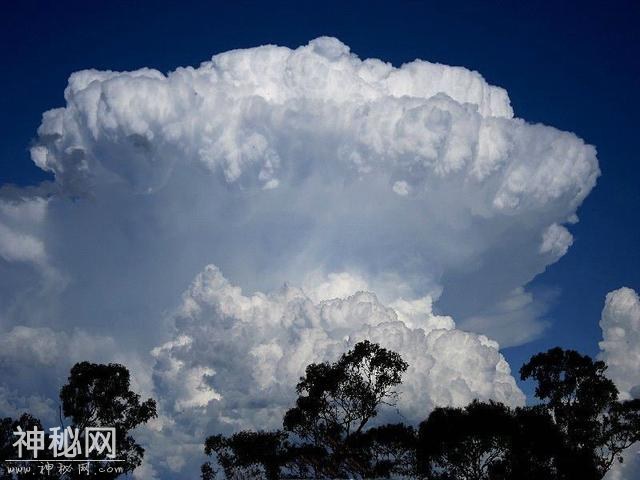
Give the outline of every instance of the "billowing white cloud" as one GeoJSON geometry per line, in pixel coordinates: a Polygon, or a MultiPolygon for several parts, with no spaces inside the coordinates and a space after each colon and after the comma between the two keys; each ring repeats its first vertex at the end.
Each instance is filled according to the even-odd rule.
{"type": "MultiPolygon", "coordinates": [[[[605,361],[608,366],[607,374],[615,383],[623,399],[640,398],[640,299],[633,289],[624,287],[607,294],[600,322],[603,335],[603,339],[599,344],[601,351],[598,357],[605,361]]],[[[616,463],[607,475],[607,480],[632,480],[640,476],[640,444],[635,444],[624,454],[624,462],[620,464],[616,463]]]]}
{"type": "MultiPolygon", "coordinates": [[[[494,399],[513,405],[524,400],[496,343],[483,336],[455,330],[452,319],[432,314],[428,301],[421,301],[420,308],[406,301],[395,302],[394,308],[382,304],[374,294],[362,291],[347,297],[315,302],[302,290],[288,286],[270,294],[258,293],[244,295],[239,287],[231,284],[215,266],[208,266],[195,280],[185,295],[175,319],[175,338],[154,350],[156,385],[162,385],[163,398],[172,400],[173,410],[180,411],[192,407],[210,407],[216,410],[221,423],[253,425],[260,424],[256,420],[275,407],[283,408],[290,404],[294,394],[293,387],[309,363],[335,359],[360,340],[369,339],[400,353],[411,366],[404,377],[407,385],[402,387],[401,413],[415,420],[422,417],[436,405],[465,405],[475,398],[494,399]],[[264,407],[256,406],[257,399],[264,403],[264,407]]],[[[282,418],[276,417],[267,419],[270,426],[282,418]]]]}
{"type": "MultiPolygon", "coordinates": [[[[30,198],[44,211],[20,231],[0,224],[0,251],[8,264],[19,259],[45,259],[71,282],[53,314],[72,327],[90,323],[135,328],[138,335],[173,305],[177,295],[204,264],[216,263],[230,278],[247,289],[268,291],[287,281],[303,286],[310,272],[349,272],[365,279],[382,299],[433,297],[441,311],[453,314],[463,324],[482,311],[484,331],[505,345],[521,343],[540,333],[545,325],[535,315],[544,305],[520,311],[508,318],[516,328],[503,328],[504,302],[568,250],[573,238],[566,227],[599,175],[594,149],[572,134],[514,118],[505,89],[488,85],[478,73],[419,60],[396,68],[377,59],[360,60],[335,38],[319,38],[297,49],[268,46],[223,53],[195,68],[180,68],[167,74],[149,69],[127,72],[80,71],[71,76],[65,94],[66,106],[46,112],[30,155],[38,166],[56,175],[46,201],[30,198]]],[[[160,339],[151,334],[149,346],[160,339]]],[[[26,308],[18,304],[13,314],[26,308]]]]}
{"type": "MultiPolygon", "coordinates": [[[[34,162],[56,178],[31,189],[0,188],[0,328],[10,334],[4,367],[24,356],[24,335],[49,329],[44,338],[75,349],[60,339],[82,331],[94,339],[111,338],[110,347],[98,352],[131,365],[144,392],[161,391],[166,426],[183,412],[205,408],[220,425],[239,425],[242,411],[268,424],[291,397],[283,382],[294,380],[304,362],[335,357],[360,337],[378,338],[402,350],[424,372],[414,378],[431,389],[422,406],[411,404],[427,394],[406,390],[404,408],[410,416],[435,404],[463,402],[475,395],[515,402],[520,396],[493,339],[503,346],[524,343],[543,332],[545,301],[525,289],[529,281],[565,254],[573,240],[568,228],[599,175],[595,149],[571,133],[515,118],[506,90],[490,85],[477,72],[418,60],[397,68],[378,59],[361,60],[335,38],[319,38],[297,49],[268,46],[222,53],[196,67],[179,68],[166,74],[147,68],[132,72],[85,70],[71,75],[62,107],[45,112],[30,153],[34,162]],[[208,291],[196,295],[192,279],[210,263],[225,273],[230,299],[215,299],[221,287],[206,272],[198,277],[208,291]],[[187,287],[195,309],[176,319],[171,315],[187,287]],[[254,396],[268,389],[269,408],[256,408],[254,396]],[[249,324],[257,337],[241,348],[249,324]],[[154,347],[156,366],[152,380],[150,352],[154,347]],[[455,330],[452,318],[462,327],[485,336],[455,330]],[[276,290],[286,282],[301,287],[276,290]],[[212,354],[209,343],[221,347],[212,354]]],[[[157,448],[163,468],[179,470],[184,459],[201,453],[201,443],[185,432],[179,455],[157,448]]],[[[51,361],[59,351],[45,343],[32,358],[51,361]]],[[[16,377],[5,375],[7,392],[17,390],[16,377]]]]}
{"type": "MultiPolygon", "coordinates": [[[[156,361],[154,376],[157,392],[164,401],[165,415],[177,420],[168,430],[171,434],[180,429],[196,446],[199,432],[231,431],[242,428],[280,428],[283,412],[294,404],[295,396],[294,387],[308,363],[333,361],[359,341],[368,339],[399,353],[410,365],[403,378],[397,412],[393,408],[383,413],[382,419],[418,423],[437,405],[465,405],[474,399],[493,399],[511,405],[523,405],[524,396],[517,386],[507,363],[498,350],[498,345],[484,336],[456,330],[452,318],[433,315],[429,298],[413,302],[401,300],[394,303],[392,308],[381,303],[374,294],[362,291],[343,298],[335,298],[314,302],[319,293],[286,286],[272,293],[243,294],[240,288],[230,283],[215,266],[208,266],[194,281],[183,297],[182,304],[174,318],[174,338],[152,351],[156,361]]],[[[351,283],[346,274],[332,276],[319,286],[320,292],[333,291],[329,284],[334,283],[339,287],[351,283]]]]}

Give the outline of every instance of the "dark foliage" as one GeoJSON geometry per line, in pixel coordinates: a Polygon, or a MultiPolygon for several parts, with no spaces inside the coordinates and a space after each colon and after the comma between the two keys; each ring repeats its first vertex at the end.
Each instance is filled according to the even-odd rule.
{"type": "MultiPolygon", "coordinates": [[[[287,451],[285,442],[286,436],[283,432],[261,432],[243,431],[228,437],[220,435],[215,435],[208,438],[205,444],[205,454],[210,455],[215,454],[219,464],[228,479],[258,478],[266,478],[270,480],[277,480],[280,476],[280,468],[286,463],[287,451]]],[[[209,463],[208,468],[203,466],[203,473],[213,475],[214,471],[209,463]]]]}
{"type": "MultiPolygon", "coordinates": [[[[156,402],[152,399],[141,402],[138,394],[130,390],[130,374],[125,366],[118,364],[95,364],[87,362],[81,362],[72,367],[67,384],[62,387],[60,395],[64,415],[72,420],[73,426],[83,431],[87,427],[115,427],[117,434],[116,448],[120,459],[126,459],[122,463],[106,462],[105,465],[123,467],[126,473],[131,472],[142,463],[144,450],[133,438],[129,432],[139,425],[145,423],[156,416],[156,402]]],[[[114,474],[109,478],[115,478],[119,474],[114,474]]]]}
{"type": "Polygon", "coordinates": [[[502,479],[535,480],[546,479],[550,480],[562,478],[558,474],[557,463],[559,458],[564,457],[565,447],[565,439],[552,417],[547,410],[539,406],[519,408],[513,413],[509,451],[502,470],[497,469],[494,473],[495,478],[502,479]]]}
{"type": "MultiPolygon", "coordinates": [[[[0,459],[13,459],[17,458],[13,444],[15,440],[13,433],[20,427],[24,431],[36,429],[43,430],[41,423],[38,419],[27,413],[23,413],[19,419],[15,420],[8,417],[0,420],[0,459]]],[[[14,474],[8,472],[8,463],[0,463],[0,480],[11,480],[15,479],[22,480],[39,478],[39,472],[33,471],[28,473],[14,474]]],[[[10,466],[26,466],[29,464],[23,463],[14,463],[10,466]]],[[[38,458],[46,459],[46,451],[38,458]]]]}
{"type": "MultiPolygon", "coordinates": [[[[640,400],[619,401],[616,386],[605,376],[606,365],[574,351],[556,348],[534,356],[521,369],[522,380],[535,380],[540,405],[513,409],[499,403],[475,401],[463,408],[436,408],[415,432],[413,427],[402,424],[370,425],[383,406],[395,406],[402,375],[408,366],[399,355],[365,340],[334,362],[309,365],[296,388],[298,396],[294,406],[284,414],[282,431],[242,431],[229,436],[213,435],[205,441],[205,453],[215,459],[202,465],[202,480],[211,480],[223,477],[231,480],[305,478],[398,478],[432,480],[600,480],[631,444],[640,441],[640,400]]],[[[126,460],[117,464],[128,474],[141,464],[144,452],[129,432],[156,416],[156,403],[151,399],[141,401],[140,396],[131,390],[129,372],[123,365],[101,365],[84,362],[73,366],[67,384],[60,390],[61,411],[72,426],[82,433],[86,427],[116,427],[118,458],[126,460]]],[[[0,459],[16,458],[14,430],[43,429],[38,419],[26,413],[18,419],[0,419],[0,459]]],[[[39,478],[38,472],[16,474],[8,472],[6,464],[0,464],[0,480],[22,480],[39,478]]],[[[62,476],[52,473],[47,478],[66,480],[81,478],[74,472],[62,476]]],[[[114,479],[123,473],[103,473],[99,478],[114,479]]],[[[37,459],[50,459],[51,452],[45,449],[37,459]]],[[[105,458],[93,457],[104,461],[104,466],[117,465],[105,458]]]]}
{"type": "Polygon", "coordinates": [[[552,480],[558,478],[556,465],[558,457],[564,449],[564,439],[552,418],[545,409],[538,407],[520,408],[513,410],[499,403],[474,401],[465,408],[438,408],[420,425],[417,454],[418,460],[418,470],[422,478],[433,480],[502,480],[510,479],[527,480],[552,480]]]}
{"type": "Polygon", "coordinates": [[[616,386],[604,375],[606,365],[574,352],[557,348],[534,356],[521,370],[522,379],[534,379],[537,383],[536,394],[542,403],[535,406],[512,409],[499,403],[474,401],[465,408],[436,408],[421,425],[418,432],[404,424],[369,425],[382,405],[395,405],[397,394],[395,389],[408,365],[398,355],[368,342],[362,342],[334,363],[310,364],[298,385],[296,405],[285,413],[282,432],[241,432],[228,437],[218,435],[207,438],[205,453],[216,456],[216,462],[202,465],[202,479],[211,480],[219,473],[230,479],[266,478],[411,478],[427,480],[594,480],[602,478],[626,448],[640,439],[640,400],[619,402],[616,386]]]}
{"type": "MultiPolygon", "coordinates": [[[[413,430],[396,426],[370,430],[365,433],[365,428],[371,419],[377,416],[380,405],[394,405],[397,395],[394,389],[401,381],[401,376],[408,366],[399,355],[370,342],[365,341],[357,344],[336,362],[309,365],[296,388],[298,395],[295,407],[286,412],[283,422],[284,432],[241,432],[230,437],[214,436],[208,438],[205,444],[205,451],[208,455],[215,454],[218,463],[227,478],[245,478],[247,473],[260,474],[269,479],[289,476],[293,478],[354,478],[370,477],[381,472],[388,476],[410,454],[402,448],[410,448],[413,436],[413,430]]],[[[203,478],[213,473],[213,466],[204,464],[203,478]]]]}
{"type": "Polygon", "coordinates": [[[537,354],[521,368],[521,378],[525,380],[531,378],[537,382],[536,395],[551,414],[565,438],[566,453],[560,460],[559,469],[568,478],[579,473],[579,477],[585,479],[601,479],[616,461],[622,461],[622,452],[632,444],[640,439],[640,401],[618,402],[618,391],[613,382],[605,376],[606,366],[603,361],[595,361],[572,350],[555,348],[543,353],[537,354]]]}
{"type": "Polygon", "coordinates": [[[481,403],[475,401],[463,409],[455,408],[438,408],[432,412],[428,419],[420,424],[418,456],[420,473],[424,476],[436,480],[478,480],[492,477],[492,472],[503,469],[509,452],[513,420],[511,411],[500,403],[481,403]]]}
{"type": "MultiPolygon", "coordinates": [[[[100,479],[112,479],[132,471],[141,464],[145,449],[138,445],[130,434],[131,430],[156,416],[156,402],[150,398],[141,403],[139,395],[130,390],[130,376],[127,368],[118,364],[105,365],[82,362],[72,367],[67,384],[62,387],[60,394],[62,412],[69,421],[70,425],[58,425],[63,428],[68,426],[73,429],[78,428],[80,435],[80,444],[84,449],[84,428],[89,427],[116,428],[116,451],[119,462],[108,461],[100,462],[105,472],[100,473],[100,479]],[[114,468],[113,473],[107,473],[108,467],[123,468],[122,473],[114,468]]],[[[19,425],[25,431],[36,426],[39,430],[43,430],[39,420],[25,413],[16,421],[9,418],[3,419],[0,424],[0,459],[17,458],[17,453],[13,443],[17,440],[13,433],[19,425]]],[[[0,479],[5,480],[13,479],[40,478],[40,472],[35,467],[31,474],[9,474],[4,463],[0,467],[0,479]]],[[[45,478],[62,479],[86,478],[86,474],[76,470],[59,476],[53,470],[45,478]]],[[[38,459],[55,461],[49,449],[39,452],[38,459]]],[[[105,455],[92,452],[90,459],[103,460],[105,455]]],[[[48,434],[44,445],[49,446],[51,439],[48,434]]]]}
{"type": "Polygon", "coordinates": [[[416,456],[417,434],[413,427],[402,424],[388,424],[368,429],[354,438],[351,447],[354,451],[361,451],[368,468],[364,476],[371,478],[415,477],[417,473],[416,466],[416,456]]]}
{"type": "Polygon", "coordinates": [[[333,364],[326,363],[309,365],[296,388],[298,396],[295,407],[286,412],[283,423],[285,431],[292,433],[307,449],[316,453],[310,457],[305,456],[293,458],[297,470],[307,467],[315,477],[341,478],[369,475],[371,466],[368,458],[363,449],[353,448],[367,423],[376,416],[381,405],[394,405],[397,395],[394,389],[401,381],[401,376],[408,366],[397,353],[389,351],[367,340],[358,344],[333,364]]]}

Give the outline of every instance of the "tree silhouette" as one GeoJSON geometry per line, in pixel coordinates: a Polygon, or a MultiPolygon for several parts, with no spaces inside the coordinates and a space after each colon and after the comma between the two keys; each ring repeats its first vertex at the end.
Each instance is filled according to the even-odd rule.
{"type": "Polygon", "coordinates": [[[497,479],[540,480],[540,479],[551,480],[564,478],[560,475],[558,467],[559,459],[565,457],[566,443],[564,436],[546,408],[539,406],[528,407],[518,408],[513,412],[509,450],[505,461],[502,465],[502,469],[496,469],[493,476],[497,479]]]}
{"type": "Polygon", "coordinates": [[[521,368],[520,373],[523,380],[531,378],[537,382],[536,395],[552,415],[556,423],[565,436],[567,453],[561,457],[559,468],[566,475],[578,475],[584,479],[601,479],[616,461],[622,461],[622,452],[632,444],[640,439],[640,401],[618,402],[618,391],[612,381],[605,376],[606,364],[601,361],[594,361],[588,356],[584,356],[573,350],[566,350],[556,347],[546,352],[535,355],[521,368]]]}
{"type": "MultiPolygon", "coordinates": [[[[60,394],[62,413],[71,421],[69,427],[79,430],[80,438],[79,444],[84,447],[84,429],[88,427],[116,428],[116,451],[119,462],[106,460],[106,453],[91,452],[89,458],[93,460],[104,460],[101,464],[100,479],[112,479],[131,472],[142,463],[144,449],[138,445],[130,434],[131,430],[156,416],[156,402],[150,398],[141,403],[139,395],[130,390],[130,374],[125,366],[118,364],[97,364],[84,362],[74,365],[71,369],[67,384],[62,387],[60,394]]],[[[3,459],[17,458],[17,453],[13,445],[16,439],[13,433],[19,425],[24,430],[36,428],[43,431],[39,420],[25,412],[18,421],[7,417],[0,422],[0,452],[3,459]]],[[[28,475],[9,473],[3,463],[0,467],[0,480],[31,478],[41,478],[39,470],[35,469],[28,475]]],[[[45,477],[52,479],[67,479],[86,478],[86,474],[74,471],[58,475],[54,470],[45,477]]],[[[38,454],[38,459],[55,461],[50,450],[46,449],[38,454]]],[[[47,434],[45,442],[47,448],[53,439],[47,434]]]]}
{"type": "Polygon", "coordinates": [[[205,463],[202,468],[202,479],[211,480],[222,472],[227,479],[282,478],[393,478],[435,480],[600,480],[615,461],[620,460],[623,450],[640,439],[640,400],[619,402],[616,386],[604,376],[606,365],[574,352],[557,348],[534,356],[521,370],[522,379],[532,378],[537,381],[536,393],[542,404],[512,409],[499,403],[474,401],[464,408],[441,407],[436,409],[420,425],[418,433],[410,426],[399,424],[369,426],[382,405],[395,405],[397,397],[396,389],[407,366],[398,354],[366,341],[358,344],[336,362],[309,365],[296,388],[298,395],[295,406],[285,413],[282,431],[268,432],[243,431],[227,437],[216,435],[207,438],[205,452],[216,457],[220,473],[213,463],[205,463]]]}
{"type": "Polygon", "coordinates": [[[501,403],[483,403],[475,401],[465,408],[436,408],[419,427],[418,454],[419,472],[427,478],[435,480],[482,480],[495,478],[495,471],[504,471],[509,451],[513,424],[512,412],[501,403]]]}
{"type": "MultiPolygon", "coordinates": [[[[32,430],[35,428],[39,430],[43,430],[41,423],[38,419],[27,413],[23,413],[17,421],[7,417],[0,420],[0,459],[17,459],[18,457],[12,443],[16,440],[13,434],[19,427],[24,431],[32,430]]],[[[15,474],[8,471],[8,464],[0,463],[0,480],[12,480],[17,478],[18,480],[39,478],[39,473],[34,470],[24,473],[15,474]]],[[[42,452],[39,458],[46,459],[46,452],[42,452]]],[[[28,466],[28,464],[18,464],[14,463],[10,466],[28,466]]],[[[51,476],[52,480],[58,477],[51,476]]]]}
{"type": "MultiPolygon", "coordinates": [[[[313,456],[309,466],[316,477],[347,477],[367,474],[370,468],[369,459],[362,455],[362,449],[353,448],[353,444],[371,419],[376,416],[381,405],[394,405],[397,398],[395,387],[401,383],[401,375],[409,365],[397,354],[368,341],[362,341],[333,364],[325,363],[309,365],[296,388],[298,396],[295,407],[286,412],[283,423],[285,430],[295,435],[307,449],[322,453],[319,457],[313,456]]],[[[305,462],[308,457],[300,457],[305,462]]]]}
{"type": "MultiPolygon", "coordinates": [[[[391,470],[395,464],[389,460],[406,440],[399,429],[394,437],[391,430],[380,430],[364,435],[365,428],[371,419],[377,416],[380,405],[394,405],[397,395],[394,388],[401,383],[401,376],[408,366],[399,355],[368,341],[362,341],[332,364],[327,362],[309,365],[296,388],[298,395],[295,406],[286,412],[283,422],[284,432],[241,432],[230,437],[212,436],[205,443],[205,453],[216,455],[218,463],[228,478],[241,478],[256,467],[267,478],[280,478],[284,475],[299,478],[333,478],[362,477],[375,470],[391,470]],[[384,456],[385,468],[375,460],[384,456]]],[[[203,479],[214,474],[214,467],[206,463],[203,467],[203,479]]]]}
{"type": "MultiPolygon", "coordinates": [[[[284,414],[282,431],[242,431],[229,436],[212,435],[205,441],[205,453],[216,460],[202,465],[202,479],[212,480],[222,475],[230,480],[305,478],[393,478],[435,480],[600,480],[630,445],[640,440],[640,400],[619,401],[616,386],[605,376],[606,365],[574,351],[557,348],[533,356],[520,370],[522,380],[534,379],[540,405],[512,409],[499,403],[474,401],[463,408],[442,407],[434,409],[417,431],[411,426],[402,424],[370,425],[383,406],[396,406],[398,395],[396,388],[408,366],[398,354],[363,340],[333,363],[309,364],[296,387],[298,396],[294,406],[284,414]]],[[[82,362],[72,367],[67,384],[60,390],[61,412],[82,436],[86,427],[115,428],[118,464],[101,453],[91,452],[91,459],[100,461],[103,467],[122,467],[122,471],[100,472],[99,479],[112,479],[132,472],[142,461],[144,450],[130,434],[133,429],[156,416],[156,403],[151,398],[141,402],[140,396],[131,390],[129,372],[123,365],[82,362]]],[[[43,430],[38,419],[25,412],[19,419],[5,418],[0,420],[0,459],[16,458],[14,430],[43,430]]],[[[11,473],[5,464],[0,464],[0,480],[28,480],[42,477],[38,471],[11,473]]],[[[75,470],[64,474],[50,472],[47,479],[72,480],[85,477],[75,470]]],[[[48,449],[38,455],[39,460],[55,460],[48,449]]]]}
{"type": "MultiPolygon", "coordinates": [[[[83,432],[86,427],[114,427],[116,432],[116,448],[120,462],[106,462],[105,465],[123,467],[126,474],[130,473],[142,463],[144,450],[129,433],[134,428],[157,416],[156,403],[152,398],[140,403],[140,395],[130,390],[130,374],[125,366],[118,364],[96,364],[82,361],[72,367],[67,384],[62,387],[60,395],[64,415],[72,420],[74,426],[83,432]]],[[[105,473],[103,478],[115,478],[121,474],[115,473],[111,475],[105,473]]],[[[95,459],[105,458],[100,455],[93,455],[95,459]]]]}
{"type": "MultiPolygon", "coordinates": [[[[243,431],[228,437],[217,435],[211,436],[206,440],[205,451],[207,455],[216,454],[220,466],[228,479],[238,480],[243,479],[267,478],[269,480],[277,480],[280,476],[280,468],[286,461],[287,454],[285,441],[286,435],[281,432],[259,432],[243,431]]],[[[202,467],[203,479],[215,479],[215,471],[209,462],[202,467]]]]}
{"type": "Polygon", "coordinates": [[[402,424],[387,424],[371,428],[356,436],[352,439],[350,448],[355,452],[362,452],[360,456],[368,467],[362,476],[372,478],[415,478],[417,474],[416,459],[417,434],[413,427],[402,424]]]}

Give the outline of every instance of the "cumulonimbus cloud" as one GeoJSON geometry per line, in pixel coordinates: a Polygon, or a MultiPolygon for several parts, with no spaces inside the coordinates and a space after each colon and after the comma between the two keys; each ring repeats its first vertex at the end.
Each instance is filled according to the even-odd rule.
{"type": "MultiPolygon", "coordinates": [[[[99,300],[95,295],[126,266],[130,273],[118,279],[120,300],[128,307],[121,317],[128,325],[158,312],[139,303],[174,297],[206,263],[215,263],[233,280],[249,289],[271,290],[287,280],[302,285],[307,274],[320,268],[326,273],[348,271],[365,277],[382,298],[439,296],[438,307],[474,328],[475,324],[505,345],[524,342],[542,331],[536,313],[506,315],[520,327],[517,334],[504,326],[504,306],[532,301],[521,288],[565,253],[573,240],[565,225],[575,220],[576,209],[593,186],[599,173],[594,149],[572,134],[514,118],[506,90],[488,85],[479,74],[464,69],[418,61],[396,68],[377,59],[360,60],[336,39],[320,38],[296,50],[272,46],[223,53],[197,68],[180,68],[166,75],[148,68],[132,72],[81,71],[73,74],[65,91],[66,106],[45,112],[31,155],[38,166],[55,174],[55,187],[42,218],[27,226],[0,225],[0,253],[9,261],[43,262],[45,257],[73,279],[81,273],[86,284],[83,324],[99,300]],[[167,273],[163,286],[145,287],[163,272],[167,273]]],[[[77,312],[63,312],[77,323],[77,312]]]]}
{"type": "MultiPolygon", "coordinates": [[[[599,174],[595,150],[573,134],[515,118],[506,90],[488,84],[477,72],[418,60],[397,68],[378,59],[361,60],[337,39],[321,37],[297,49],[269,46],[223,53],[196,67],[179,68],[166,74],[147,68],[132,72],[84,70],[70,76],[63,107],[45,112],[30,154],[35,164],[54,175],[54,180],[29,189],[3,187],[0,191],[0,279],[0,312],[0,328],[15,334],[17,327],[88,335],[101,352],[139,352],[138,366],[151,362],[148,352],[155,348],[155,385],[147,366],[142,384],[163,394],[167,413],[206,407],[214,419],[234,419],[231,403],[257,421],[269,408],[250,408],[268,386],[270,403],[278,410],[288,398],[283,385],[268,383],[271,377],[293,380],[303,362],[336,355],[358,338],[379,338],[405,352],[424,373],[412,378],[429,392],[407,390],[405,410],[412,413],[411,402],[421,399],[430,404],[463,402],[475,395],[515,402],[522,399],[493,339],[503,346],[523,343],[543,332],[544,303],[525,288],[528,282],[567,252],[573,241],[569,228],[599,174]],[[216,264],[234,295],[227,299],[199,298],[206,313],[175,316],[183,292],[194,292],[193,279],[210,278],[206,265],[216,264]],[[206,336],[225,335],[269,321],[259,335],[228,343],[237,365],[251,381],[234,389],[240,374],[207,347],[206,336]],[[266,311],[243,312],[246,302],[260,304],[266,311]],[[451,318],[433,312],[444,312],[473,334],[456,329],[451,318]],[[285,281],[303,289],[278,290],[285,281]],[[294,322],[318,322],[305,330],[294,322]],[[214,309],[236,308],[225,317],[214,309]],[[292,337],[304,330],[306,340],[292,337]]],[[[168,467],[181,469],[179,457],[168,467]]]]}

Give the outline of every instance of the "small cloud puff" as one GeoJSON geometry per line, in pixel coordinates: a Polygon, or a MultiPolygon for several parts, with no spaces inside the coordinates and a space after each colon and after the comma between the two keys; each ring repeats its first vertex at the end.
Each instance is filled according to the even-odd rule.
{"type": "Polygon", "coordinates": [[[557,258],[564,256],[573,242],[573,237],[567,229],[561,225],[554,223],[545,230],[542,237],[542,242],[540,246],[540,253],[548,253],[557,258]]]}

